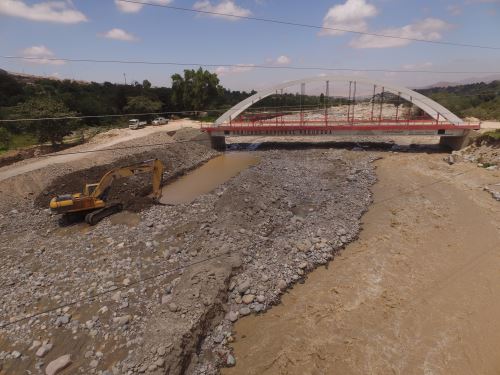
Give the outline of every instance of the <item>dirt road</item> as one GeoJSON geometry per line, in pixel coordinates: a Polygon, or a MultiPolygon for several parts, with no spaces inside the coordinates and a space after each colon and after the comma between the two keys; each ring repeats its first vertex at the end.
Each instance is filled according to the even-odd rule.
{"type": "Polygon", "coordinates": [[[498,374],[500,370],[500,319],[500,205],[481,189],[483,185],[500,182],[500,171],[486,171],[471,164],[449,166],[442,162],[442,155],[412,154],[383,154],[384,159],[377,162],[379,182],[374,187],[374,204],[363,218],[364,227],[359,240],[349,245],[328,267],[314,271],[305,283],[297,286],[283,298],[283,303],[261,316],[242,319],[236,325],[235,357],[237,366],[223,371],[225,375],[246,374],[498,374]]]}
{"type": "Polygon", "coordinates": [[[500,129],[500,122],[496,121],[485,121],[481,123],[481,129],[485,131],[490,131],[496,129],[500,129]]]}
{"type": "MultiPolygon", "coordinates": [[[[200,124],[198,121],[184,120],[185,119],[172,121],[165,125],[157,126],[149,126],[145,128],[136,130],[124,129],[114,129],[108,132],[100,134],[93,140],[89,143],[71,149],[72,153],[80,151],[89,151],[104,150],[125,142],[159,133],[163,133],[178,130],[185,127],[191,127],[198,128],[200,124]]],[[[29,161],[5,167],[0,169],[0,181],[28,172],[34,171],[48,166],[53,164],[66,163],[72,162],[90,156],[87,154],[78,154],[64,155],[71,151],[61,151],[61,155],[48,157],[43,157],[37,160],[30,159],[29,161]]]]}

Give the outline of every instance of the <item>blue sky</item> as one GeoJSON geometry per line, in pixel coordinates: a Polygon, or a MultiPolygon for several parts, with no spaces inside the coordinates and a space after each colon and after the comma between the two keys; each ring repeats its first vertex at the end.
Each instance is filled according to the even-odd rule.
{"type": "MultiPolygon", "coordinates": [[[[0,59],[0,67],[9,71],[84,80],[123,82],[125,72],[128,81],[148,79],[156,85],[170,85],[170,74],[183,71],[184,67],[79,63],[42,60],[47,57],[141,60],[220,64],[255,64],[259,65],[341,67],[360,69],[380,68],[401,70],[476,71],[500,71],[500,51],[436,45],[343,33],[202,15],[162,8],[123,3],[117,0],[76,0],[70,1],[0,0],[0,55],[22,55],[42,58],[37,63],[0,59]]],[[[316,25],[417,38],[496,46],[500,46],[500,0],[313,0],[149,0],[156,3],[227,13],[285,20],[316,25]]],[[[256,68],[214,68],[209,69],[218,72],[224,86],[234,89],[258,89],[283,81],[321,74],[321,71],[264,70],[256,68]]],[[[353,73],[360,75],[416,87],[440,81],[456,81],[472,76],[453,74],[353,73]]]]}

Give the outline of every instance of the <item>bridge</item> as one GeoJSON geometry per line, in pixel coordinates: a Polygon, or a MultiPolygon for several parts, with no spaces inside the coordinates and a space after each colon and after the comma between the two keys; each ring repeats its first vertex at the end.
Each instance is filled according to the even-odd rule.
{"type": "Polygon", "coordinates": [[[320,135],[339,136],[399,136],[403,135],[422,136],[441,136],[441,143],[456,149],[461,148],[471,130],[479,130],[480,123],[467,123],[437,102],[413,90],[387,83],[356,77],[334,76],[322,76],[287,82],[261,91],[240,102],[224,113],[212,124],[202,128],[210,135],[214,148],[225,148],[225,136],[276,136],[285,135],[316,136],[320,135]],[[306,95],[306,85],[312,87],[311,94],[306,95]],[[273,104],[267,106],[262,103],[273,104]]]}

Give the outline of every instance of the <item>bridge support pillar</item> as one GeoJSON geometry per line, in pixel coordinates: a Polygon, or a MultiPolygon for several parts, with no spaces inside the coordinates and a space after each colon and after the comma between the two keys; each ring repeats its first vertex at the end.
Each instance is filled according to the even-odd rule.
{"type": "Polygon", "coordinates": [[[470,130],[465,130],[463,136],[444,136],[440,138],[440,145],[444,146],[456,151],[466,147],[471,144],[472,138],[472,134],[470,130]]]}
{"type": "Polygon", "coordinates": [[[226,147],[225,136],[217,136],[211,135],[210,137],[211,143],[211,147],[214,149],[218,151],[225,151],[226,147]]]}

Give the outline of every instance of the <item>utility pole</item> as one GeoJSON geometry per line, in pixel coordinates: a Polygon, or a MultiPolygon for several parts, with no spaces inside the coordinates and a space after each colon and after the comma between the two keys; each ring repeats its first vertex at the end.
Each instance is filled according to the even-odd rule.
{"type": "Polygon", "coordinates": [[[127,85],[126,74],[127,73],[123,73],[125,85],[127,85]]]}

